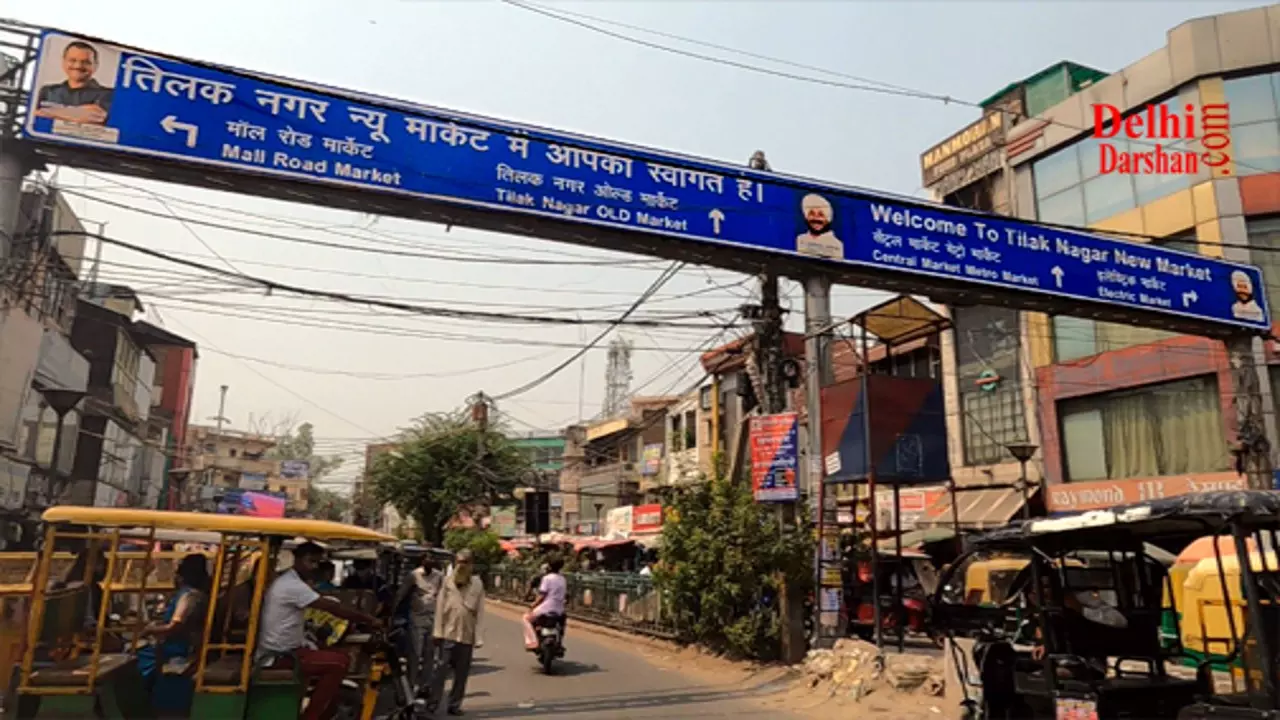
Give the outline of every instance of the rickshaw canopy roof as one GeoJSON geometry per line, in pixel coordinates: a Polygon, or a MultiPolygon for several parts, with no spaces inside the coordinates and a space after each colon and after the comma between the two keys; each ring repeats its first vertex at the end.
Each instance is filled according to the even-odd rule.
{"type": "Polygon", "coordinates": [[[376,543],[396,542],[397,538],[367,528],[320,520],[285,518],[264,518],[239,515],[143,510],[128,508],[106,508],[75,506],[55,506],[45,511],[42,516],[43,522],[119,528],[152,528],[168,530],[201,531],[229,534],[292,538],[301,537],[320,540],[376,543]]]}
{"type": "Polygon", "coordinates": [[[974,543],[976,548],[1034,546],[1046,551],[1083,550],[1106,550],[1115,548],[1117,539],[1122,537],[1138,543],[1162,537],[1216,535],[1225,533],[1232,522],[1241,522],[1248,526],[1280,528],[1280,494],[1272,491],[1242,490],[1190,494],[1102,510],[1095,510],[1054,518],[1019,521],[979,536],[974,543]]]}

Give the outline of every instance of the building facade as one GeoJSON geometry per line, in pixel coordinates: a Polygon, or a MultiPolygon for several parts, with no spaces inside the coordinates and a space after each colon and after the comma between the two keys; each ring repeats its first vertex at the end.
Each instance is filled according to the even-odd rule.
{"type": "Polygon", "coordinates": [[[188,429],[191,473],[199,478],[194,487],[202,488],[203,496],[199,500],[207,502],[221,490],[236,488],[243,490],[272,492],[287,497],[287,510],[294,514],[306,512],[309,502],[309,480],[305,471],[300,473],[286,470],[283,466],[291,462],[273,458],[270,453],[277,443],[274,437],[225,428],[191,424],[188,429]]]}
{"type": "Polygon", "coordinates": [[[64,503],[110,507],[142,506],[158,481],[155,477],[155,448],[147,443],[147,426],[153,401],[152,392],[156,368],[154,357],[134,331],[131,314],[137,307],[136,295],[118,288],[109,295],[79,300],[71,338],[74,346],[89,362],[88,394],[83,405],[71,483],[67,491],[54,499],[64,503]]]}
{"type": "Polygon", "coordinates": [[[80,425],[79,403],[87,388],[89,363],[70,343],[75,314],[78,274],[85,245],[84,228],[60,192],[46,188],[32,188],[22,194],[21,217],[26,220],[3,255],[9,260],[0,289],[0,408],[0,506],[7,517],[22,516],[32,521],[49,502],[50,489],[65,487],[72,471],[80,425]]]}
{"type": "Polygon", "coordinates": [[[160,461],[159,482],[154,503],[149,502],[146,506],[164,509],[178,509],[182,482],[188,474],[191,459],[186,451],[198,355],[196,344],[165,329],[144,321],[135,322],[134,334],[151,352],[156,360],[156,369],[153,381],[153,404],[147,429],[148,444],[161,450],[156,454],[160,461]]]}
{"type": "MultiPolygon", "coordinates": [[[[1280,103],[1280,4],[1192,20],[1168,31],[1167,44],[1111,75],[1064,63],[1009,86],[985,103],[984,118],[997,132],[955,137],[923,154],[922,171],[936,198],[948,204],[1008,214],[1027,219],[1147,238],[1172,248],[1260,265],[1273,298],[1280,294],[1280,103]],[[1215,167],[1202,162],[1192,174],[1135,174],[1103,171],[1103,146],[1150,152],[1153,141],[1093,138],[1095,107],[1112,106],[1125,116],[1192,107],[1195,117],[1226,107],[1214,143],[1229,160],[1215,167]],[[943,172],[935,169],[945,156],[953,159],[943,172]]],[[[952,467],[957,481],[976,485],[1019,478],[1021,470],[1005,446],[1022,441],[1040,447],[1028,468],[1031,481],[1046,480],[1045,504],[1050,511],[1081,510],[1198,490],[1240,487],[1245,480],[1232,467],[1237,425],[1231,374],[1221,342],[1075,317],[978,306],[950,309],[954,330],[945,334],[943,356],[952,467]]],[[[1274,453],[1277,443],[1274,394],[1280,387],[1280,356],[1273,342],[1255,342],[1267,429],[1274,453]]],[[[1193,139],[1168,141],[1166,151],[1206,152],[1202,133],[1193,139]]]]}

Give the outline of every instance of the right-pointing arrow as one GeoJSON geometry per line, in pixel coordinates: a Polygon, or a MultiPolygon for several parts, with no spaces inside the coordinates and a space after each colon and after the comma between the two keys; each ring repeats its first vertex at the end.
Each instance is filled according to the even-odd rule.
{"type": "Polygon", "coordinates": [[[1187,291],[1182,294],[1183,307],[1188,307],[1192,304],[1198,301],[1198,294],[1193,290],[1187,291]]]}

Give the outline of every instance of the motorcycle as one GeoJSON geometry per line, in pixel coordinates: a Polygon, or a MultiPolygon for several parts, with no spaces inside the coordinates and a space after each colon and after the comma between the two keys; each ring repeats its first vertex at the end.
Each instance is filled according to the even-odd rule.
{"type": "Polygon", "coordinates": [[[566,625],[566,618],[562,615],[544,615],[535,619],[534,625],[538,639],[538,645],[534,652],[537,656],[540,664],[546,674],[551,674],[554,661],[564,656],[563,642],[566,625]]]}

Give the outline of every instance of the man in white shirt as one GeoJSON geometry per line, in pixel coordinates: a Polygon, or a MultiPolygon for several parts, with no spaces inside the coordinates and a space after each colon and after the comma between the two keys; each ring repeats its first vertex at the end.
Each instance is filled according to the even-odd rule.
{"type": "Polygon", "coordinates": [[[1247,273],[1237,270],[1232,273],[1231,280],[1236,300],[1232,307],[1233,316],[1238,319],[1260,322],[1263,320],[1263,313],[1255,298],[1253,284],[1247,273]]]}
{"type": "Polygon", "coordinates": [[[539,617],[546,615],[564,615],[567,590],[567,582],[562,574],[563,560],[557,556],[548,560],[548,572],[542,578],[533,608],[523,616],[524,638],[526,649],[534,650],[539,646],[533,623],[539,617]]]}
{"type": "Polygon", "coordinates": [[[802,200],[801,208],[808,231],[797,236],[796,241],[796,249],[799,254],[836,259],[844,259],[843,243],[837,238],[832,229],[834,211],[830,202],[822,196],[815,194],[808,194],[802,200]]]}
{"type": "Polygon", "coordinates": [[[263,666],[288,667],[295,657],[304,676],[315,681],[315,688],[301,720],[320,720],[327,717],[340,692],[350,659],[348,655],[340,651],[305,648],[305,611],[309,608],[320,610],[352,622],[375,627],[380,624],[378,620],[329,598],[322,597],[306,582],[316,574],[325,551],[315,543],[305,542],[293,550],[294,566],[277,576],[264,595],[255,661],[263,666]]]}

